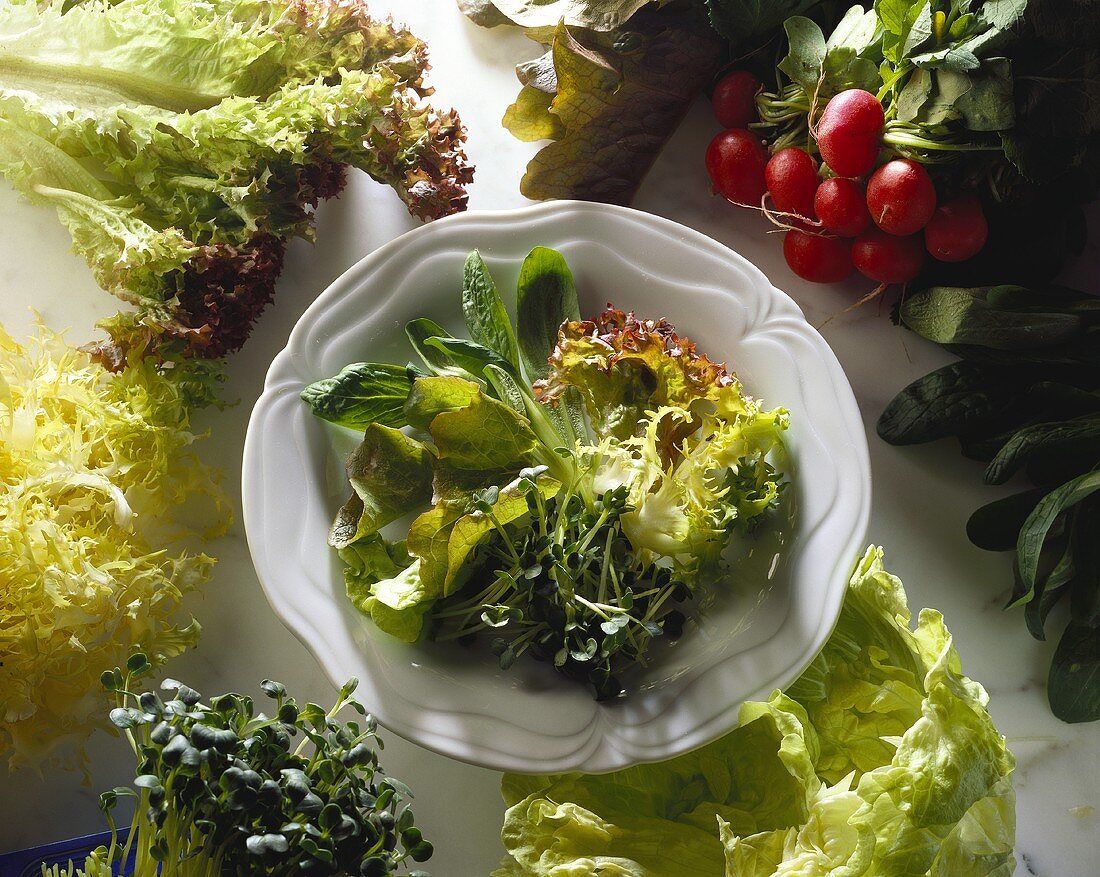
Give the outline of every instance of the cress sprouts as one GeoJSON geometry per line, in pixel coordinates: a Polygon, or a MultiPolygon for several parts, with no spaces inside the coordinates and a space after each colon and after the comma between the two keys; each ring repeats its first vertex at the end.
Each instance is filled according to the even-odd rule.
{"type": "MultiPolygon", "coordinates": [[[[183,683],[169,679],[160,686],[166,694],[131,691],[131,683],[149,667],[146,655],[136,654],[121,668],[103,673],[102,683],[117,699],[109,718],[128,740],[138,762],[133,787],[116,788],[100,796],[112,833],[112,843],[95,851],[81,868],[43,870],[47,877],[106,875],[133,856],[135,874],[165,877],[213,877],[217,875],[356,875],[378,877],[395,873],[408,862],[424,862],[434,851],[414,823],[409,788],[380,769],[377,750],[382,748],[374,720],[352,696],[357,680],[345,684],[328,712],[315,703],[298,704],[277,681],[265,680],[259,687],[272,702],[272,716],[257,710],[252,697],[228,692],[203,704],[200,693],[183,683]],[[123,797],[135,799],[135,813],[127,837],[119,836],[112,813],[123,797]],[[336,716],[347,706],[363,718],[345,722],[336,716]]],[[[411,871],[408,877],[428,877],[423,871],[411,871]]]]}

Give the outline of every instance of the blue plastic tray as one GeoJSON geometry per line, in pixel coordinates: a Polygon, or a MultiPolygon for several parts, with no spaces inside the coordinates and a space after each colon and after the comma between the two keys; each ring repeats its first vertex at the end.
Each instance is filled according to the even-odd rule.
{"type": "MultiPolygon", "coordinates": [[[[78,867],[90,852],[100,846],[105,846],[110,843],[111,836],[110,831],[66,840],[0,855],[0,877],[41,877],[43,864],[50,866],[57,864],[65,867],[71,859],[78,867]]],[[[122,877],[130,877],[133,873],[133,862],[129,861],[124,868],[116,867],[114,872],[122,877]]],[[[125,842],[126,832],[119,832],[119,840],[125,842]]]]}

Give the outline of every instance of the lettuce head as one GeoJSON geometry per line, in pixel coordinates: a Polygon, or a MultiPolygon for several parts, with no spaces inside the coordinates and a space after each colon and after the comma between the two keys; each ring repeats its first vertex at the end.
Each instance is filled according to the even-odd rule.
{"type": "Polygon", "coordinates": [[[501,836],[508,854],[494,877],[683,877],[836,877],[1009,877],[1014,867],[1015,798],[1011,780],[1014,760],[988,714],[985,689],[965,676],[940,613],[923,609],[913,630],[901,582],[883,568],[882,549],[870,548],[855,569],[838,626],[820,655],[794,684],[765,703],[745,703],[739,728],[705,747],[666,762],[642,765],[605,775],[505,776],[502,789],[508,807],[501,836]]]}

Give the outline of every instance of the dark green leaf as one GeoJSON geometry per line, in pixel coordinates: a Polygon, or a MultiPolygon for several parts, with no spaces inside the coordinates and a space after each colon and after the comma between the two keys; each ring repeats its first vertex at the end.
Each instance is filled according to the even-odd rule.
{"type": "Polygon", "coordinates": [[[1020,530],[1028,516],[1048,491],[1040,489],[1033,489],[994,501],[978,509],[972,514],[967,523],[967,535],[977,547],[990,551],[1006,551],[1015,549],[1020,530]]]}
{"type": "Polygon", "coordinates": [[[1026,596],[1035,588],[1041,552],[1048,534],[1062,513],[1100,489],[1100,471],[1094,471],[1075,479],[1048,493],[1040,502],[1028,517],[1021,530],[1017,545],[1017,563],[1026,596]]]}
{"type": "Polygon", "coordinates": [[[1077,507],[1075,516],[1073,542],[1075,573],[1072,584],[1070,605],[1072,622],[1100,629],[1100,502],[1088,499],[1077,507]]]}
{"type": "Polygon", "coordinates": [[[405,331],[412,345],[427,367],[434,373],[439,374],[453,368],[454,363],[446,353],[438,348],[426,346],[424,342],[429,338],[436,337],[451,337],[451,333],[433,321],[427,318],[419,318],[406,324],[405,331]]]}
{"type": "Polygon", "coordinates": [[[964,362],[956,362],[937,370],[915,381],[900,392],[889,404],[878,421],[878,434],[889,443],[899,445],[925,442],[968,431],[988,423],[1013,403],[1016,390],[1012,384],[993,381],[985,370],[964,362]]]}
{"type": "Polygon", "coordinates": [[[1100,628],[1070,622],[1065,630],[1054,655],[1048,679],[1048,697],[1053,714],[1063,721],[1073,723],[1100,720],[1100,628]]]}
{"type": "Polygon", "coordinates": [[[532,381],[545,377],[549,370],[548,359],[557,343],[558,331],[563,321],[580,319],[578,298],[573,276],[563,256],[555,250],[537,246],[526,257],[521,268],[517,291],[517,313],[518,341],[521,359],[527,378],[532,381]]]}
{"type": "Polygon", "coordinates": [[[756,42],[766,37],[789,17],[804,12],[816,4],[819,0],[705,0],[712,26],[720,34],[736,46],[743,48],[754,48],[756,42]]]}
{"type": "Polygon", "coordinates": [[[1004,482],[1035,454],[1042,452],[1048,454],[1058,454],[1068,450],[1079,449],[1084,442],[1095,448],[1096,457],[1100,462],[1100,416],[1087,416],[1082,418],[1062,422],[1040,423],[1022,428],[1015,433],[991,462],[984,475],[986,483],[999,484],[1004,482]]]}
{"type": "Polygon", "coordinates": [[[403,406],[412,383],[405,366],[373,363],[355,363],[345,367],[337,376],[313,383],[302,391],[301,396],[316,416],[345,427],[362,430],[371,422],[391,427],[401,427],[405,425],[403,406]]]}
{"type": "Polygon", "coordinates": [[[475,249],[466,259],[463,276],[462,308],[467,327],[474,341],[494,351],[509,364],[516,374],[519,370],[519,358],[516,340],[511,322],[495,283],[480,253],[475,249]]]}
{"type": "Polygon", "coordinates": [[[442,351],[455,365],[475,376],[481,378],[487,365],[494,365],[507,371],[513,368],[510,363],[493,350],[475,342],[447,336],[434,336],[424,340],[424,346],[442,351]]]}
{"type": "Polygon", "coordinates": [[[1067,591],[1069,584],[1064,584],[1053,588],[1047,587],[1024,607],[1025,623],[1031,636],[1040,641],[1046,641],[1045,624],[1051,610],[1067,591]]]}

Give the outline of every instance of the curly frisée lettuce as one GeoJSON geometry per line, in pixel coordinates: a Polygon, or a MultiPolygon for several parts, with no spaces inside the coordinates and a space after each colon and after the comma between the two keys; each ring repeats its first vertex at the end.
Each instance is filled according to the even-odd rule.
{"type": "Polygon", "coordinates": [[[404,29],[370,18],[362,0],[91,0],[75,3],[0,3],[0,172],[32,201],[53,206],[100,285],[135,306],[105,323],[113,339],[94,350],[107,365],[121,367],[127,350],[169,344],[172,351],[215,357],[237,350],[272,294],[288,238],[312,236],[313,207],[342,190],[349,165],[393,187],[412,214],[429,220],[464,208],[471,173],[462,150],[464,132],[454,112],[439,113],[425,103],[426,46],[404,29]]]}
{"type": "Polygon", "coordinates": [[[212,366],[195,361],[161,372],[149,361],[131,363],[113,375],[43,328],[37,339],[22,347],[0,328],[0,582],[0,752],[14,766],[52,762],[70,764],[81,761],[81,743],[99,723],[104,704],[98,681],[103,670],[124,663],[132,652],[143,651],[157,665],[195,643],[199,625],[175,617],[182,596],[207,578],[213,559],[177,547],[187,530],[172,514],[187,503],[187,513],[208,514],[213,523],[207,535],[217,535],[228,523],[221,493],[211,471],[186,449],[196,437],[189,431],[188,411],[195,398],[211,391],[212,366]],[[211,508],[194,508],[195,499],[208,501],[211,508]]]}
{"type": "Polygon", "coordinates": [[[424,366],[357,363],[304,389],[302,396],[320,418],[365,432],[346,468],[352,494],[337,515],[328,540],[344,561],[348,597],[383,630],[410,643],[422,637],[471,645],[485,638],[505,669],[524,654],[552,663],[564,675],[585,684],[599,700],[623,693],[625,672],[649,659],[653,640],[681,636],[693,597],[732,586],[723,554],[736,533],[747,536],[779,505],[786,411],[763,409],[724,367],[704,357],[665,320],[644,320],[609,307],[595,322],[580,321],[574,280],[561,254],[540,246],[529,254],[519,273],[515,327],[487,267],[476,250],[465,262],[462,302],[469,341],[422,317],[405,328],[424,366]],[[380,531],[411,512],[418,512],[401,541],[388,540],[380,531]]]}
{"type": "Polygon", "coordinates": [[[817,659],[785,693],[777,691],[766,703],[745,703],[737,730],[685,756],[602,775],[504,776],[503,793],[508,806],[502,836],[508,855],[493,877],[544,877],[591,874],[625,877],[821,877],[1008,877],[1014,869],[1015,800],[1011,777],[1015,762],[987,712],[987,695],[982,686],[964,676],[950,636],[938,611],[922,610],[914,631],[901,582],[883,568],[881,549],[869,549],[854,572],[837,628],[817,659]]]}

